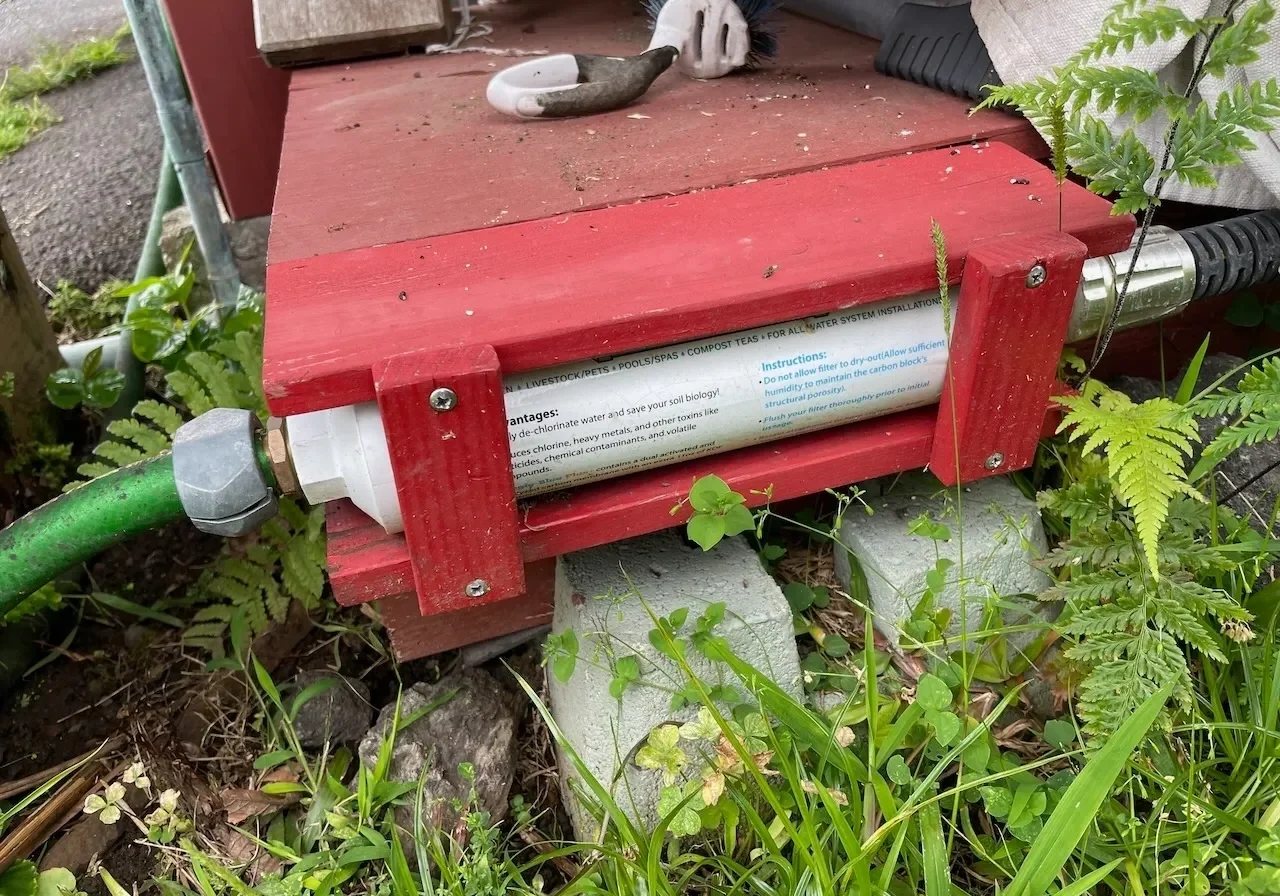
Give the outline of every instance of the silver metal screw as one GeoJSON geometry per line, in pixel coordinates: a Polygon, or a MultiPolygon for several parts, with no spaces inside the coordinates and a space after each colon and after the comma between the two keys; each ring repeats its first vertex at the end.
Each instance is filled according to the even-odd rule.
{"type": "Polygon", "coordinates": [[[1002,466],[1005,459],[1003,454],[999,452],[995,452],[987,458],[984,465],[989,470],[995,470],[1002,466]]]}
{"type": "Polygon", "coordinates": [[[469,583],[465,588],[465,592],[468,597],[475,598],[479,598],[485,596],[490,590],[489,585],[484,579],[476,579],[469,583]]]}
{"type": "Polygon", "coordinates": [[[456,393],[448,388],[443,387],[433,390],[429,397],[429,403],[432,408],[439,412],[449,411],[456,407],[458,401],[456,393]]]}
{"type": "Polygon", "coordinates": [[[1029,271],[1026,278],[1026,285],[1031,288],[1036,288],[1042,285],[1047,278],[1047,270],[1043,264],[1037,263],[1029,271]]]}

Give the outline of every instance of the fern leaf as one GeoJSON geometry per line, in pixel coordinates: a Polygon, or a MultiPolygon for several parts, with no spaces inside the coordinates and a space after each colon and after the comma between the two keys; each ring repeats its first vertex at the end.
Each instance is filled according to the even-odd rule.
{"type": "Polygon", "coordinates": [[[1280,84],[1273,78],[1265,82],[1242,83],[1221,94],[1211,111],[1209,103],[1201,103],[1180,123],[1172,145],[1171,160],[1168,172],[1188,184],[1210,188],[1218,183],[1212,169],[1238,164],[1242,161],[1241,154],[1256,148],[1249,132],[1269,132],[1274,126],[1270,119],[1280,116],[1280,84]]]}
{"type": "Polygon", "coordinates": [[[183,361],[199,379],[216,406],[239,408],[245,404],[243,393],[236,388],[235,379],[222,361],[205,352],[191,352],[183,361]]]}
{"type": "Polygon", "coordinates": [[[230,606],[222,604],[214,604],[199,609],[192,617],[193,623],[208,622],[220,622],[229,623],[233,615],[233,611],[230,606]]]}
{"type": "Polygon", "coordinates": [[[1206,454],[1216,457],[1223,457],[1243,447],[1273,440],[1280,436],[1280,406],[1255,414],[1236,425],[1220,432],[1214,439],[1206,450],[1206,454]]]}
{"type": "MultiPolygon", "coordinates": [[[[113,471],[118,467],[94,461],[90,461],[82,464],[77,467],[77,473],[86,480],[89,480],[113,471]]],[[[69,483],[67,490],[83,484],[83,482],[77,482],[75,483],[69,483]]]]}
{"type": "Polygon", "coordinates": [[[1037,497],[1037,504],[1041,509],[1086,527],[1092,528],[1113,516],[1113,502],[1111,485],[1102,475],[1083,481],[1076,481],[1060,489],[1041,492],[1037,497]]]}
{"type": "Polygon", "coordinates": [[[1136,122],[1145,121],[1157,112],[1163,111],[1171,118],[1181,117],[1187,106],[1188,100],[1164,83],[1155,73],[1134,66],[1092,65],[1067,70],[1064,74],[1064,86],[1070,103],[1081,109],[1094,102],[1099,112],[1105,113],[1113,110],[1118,115],[1132,114],[1136,122]]]}
{"type": "Polygon", "coordinates": [[[295,501],[291,499],[285,499],[280,501],[279,517],[284,520],[292,531],[296,531],[305,527],[308,521],[307,512],[295,501]]]}
{"type": "Polygon", "coordinates": [[[1206,73],[1221,78],[1229,67],[1240,67],[1259,60],[1258,48],[1269,41],[1269,35],[1265,27],[1274,17],[1274,10],[1268,0],[1257,0],[1240,14],[1236,21],[1222,28],[1213,41],[1203,67],[1206,73]]]}
{"type": "Polygon", "coordinates": [[[228,629],[228,623],[224,621],[213,620],[202,622],[193,622],[185,628],[182,639],[187,642],[196,641],[203,641],[214,638],[221,639],[228,629]]]}
{"type": "Polygon", "coordinates": [[[1179,36],[1193,37],[1207,26],[1204,20],[1191,19],[1179,9],[1162,3],[1150,6],[1131,0],[1126,0],[1114,6],[1104,19],[1098,36],[1077,51],[1068,64],[1074,66],[1089,63],[1102,57],[1114,55],[1121,50],[1130,51],[1137,45],[1150,45],[1158,41],[1169,41],[1179,36]]]}
{"type": "Polygon", "coordinates": [[[216,405],[197,378],[182,370],[175,370],[165,375],[166,382],[193,414],[197,416],[213,409],[216,405]]]}
{"type": "Polygon", "coordinates": [[[260,601],[260,587],[247,585],[243,582],[229,576],[215,575],[209,582],[207,587],[210,592],[225,597],[238,606],[260,601]]]}
{"type": "Polygon", "coordinates": [[[145,399],[137,403],[133,409],[133,415],[150,421],[171,437],[183,423],[184,419],[180,413],[171,406],[151,399],[145,399]]]}
{"type": "Polygon", "coordinates": [[[1186,482],[1185,464],[1191,453],[1191,444],[1200,437],[1195,421],[1185,407],[1167,399],[1157,398],[1135,405],[1125,396],[1097,383],[1089,383],[1080,396],[1064,397],[1057,399],[1069,409],[1061,427],[1070,430],[1069,438],[1073,441],[1085,439],[1084,452],[1106,447],[1109,476],[1118,497],[1133,512],[1136,532],[1153,575],[1159,576],[1158,543],[1174,495],[1199,495],[1186,482]]]}
{"type": "Polygon", "coordinates": [[[257,592],[252,599],[240,604],[238,608],[243,611],[247,624],[252,634],[256,636],[267,629],[269,622],[267,610],[261,593],[257,592]]]}
{"type": "Polygon", "coordinates": [[[101,443],[94,448],[94,454],[110,462],[116,467],[121,467],[145,459],[148,455],[138,449],[118,441],[108,440],[101,443]]]}
{"type": "Polygon", "coordinates": [[[264,606],[270,618],[277,623],[285,618],[290,602],[289,594],[284,593],[273,579],[263,591],[264,606]]]}
{"type": "Polygon", "coordinates": [[[262,587],[269,576],[263,569],[261,565],[249,562],[242,558],[234,556],[223,556],[216,565],[215,570],[218,575],[230,577],[246,585],[253,587],[262,587]]]}
{"type": "Polygon", "coordinates": [[[1104,122],[1092,115],[1083,115],[1068,129],[1068,154],[1076,171],[1088,179],[1090,191],[1103,195],[1118,194],[1112,214],[1125,214],[1141,210],[1152,204],[1146,185],[1154,175],[1156,167],[1154,158],[1131,129],[1126,129],[1117,139],[1104,122]]]}
{"type": "Polygon", "coordinates": [[[1127,602],[1123,603],[1110,603],[1081,608],[1071,616],[1068,622],[1059,625],[1059,629],[1064,633],[1082,636],[1095,636],[1090,643],[1090,650],[1102,651],[1101,655],[1105,656],[1111,653],[1111,644],[1097,640],[1096,635],[1130,632],[1146,623],[1146,614],[1142,606],[1127,602]]]}
{"type": "Polygon", "coordinates": [[[152,457],[166,450],[170,444],[170,438],[165,434],[133,417],[113,421],[106,426],[107,432],[118,439],[134,443],[146,457],[152,457]]]}
{"type": "Polygon", "coordinates": [[[1112,571],[1089,573],[1076,576],[1051,588],[1042,595],[1042,599],[1062,600],[1074,603],[1096,603],[1114,600],[1128,592],[1129,576],[1112,571]]]}
{"type": "MultiPolygon", "coordinates": [[[[299,536],[281,556],[281,576],[285,591],[290,595],[302,601],[309,608],[314,606],[322,594],[325,580],[322,563],[316,563],[316,552],[312,544],[303,536],[299,536]]],[[[323,551],[321,547],[321,560],[323,560],[323,551]]]]}

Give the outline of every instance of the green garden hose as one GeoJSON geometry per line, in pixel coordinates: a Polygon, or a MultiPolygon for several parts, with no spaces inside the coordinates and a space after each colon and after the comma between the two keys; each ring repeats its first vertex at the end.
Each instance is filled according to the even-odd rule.
{"type": "Polygon", "coordinates": [[[0,531],[0,618],[67,568],[86,561],[104,549],[185,516],[174,478],[172,457],[168,452],[106,474],[54,499],[0,531]]]}

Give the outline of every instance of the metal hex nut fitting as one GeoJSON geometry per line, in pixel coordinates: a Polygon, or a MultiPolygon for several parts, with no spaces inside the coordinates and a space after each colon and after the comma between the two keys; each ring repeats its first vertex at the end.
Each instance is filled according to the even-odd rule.
{"type": "Polygon", "coordinates": [[[252,531],[277,512],[278,501],[260,467],[257,453],[259,425],[255,416],[248,410],[218,408],[203,414],[179,428],[174,437],[172,453],[177,492],[185,512],[200,531],[226,536],[238,536],[252,531]]]}
{"type": "Polygon", "coordinates": [[[300,495],[300,485],[289,454],[285,419],[273,417],[268,419],[266,438],[266,448],[276,482],[277,490],[282,494],[288,496],[300,495]]]}

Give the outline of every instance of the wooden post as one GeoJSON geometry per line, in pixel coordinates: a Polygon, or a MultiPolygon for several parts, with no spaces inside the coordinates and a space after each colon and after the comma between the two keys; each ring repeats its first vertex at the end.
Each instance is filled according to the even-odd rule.
{"type": "Polygon", "coordinates": [[[44,394],[45,381],[49,373],[61,366],[60,355],[53,332],[3,212],[0,207],[0,380],[6,380],[9,373],[13,374],[13,396],[6,397],[8,391],[0,392],[0,454],[6,454],[12,444],[32,439],[41,432],[40,422],[46,418],[51,408],[44,394]]]}

